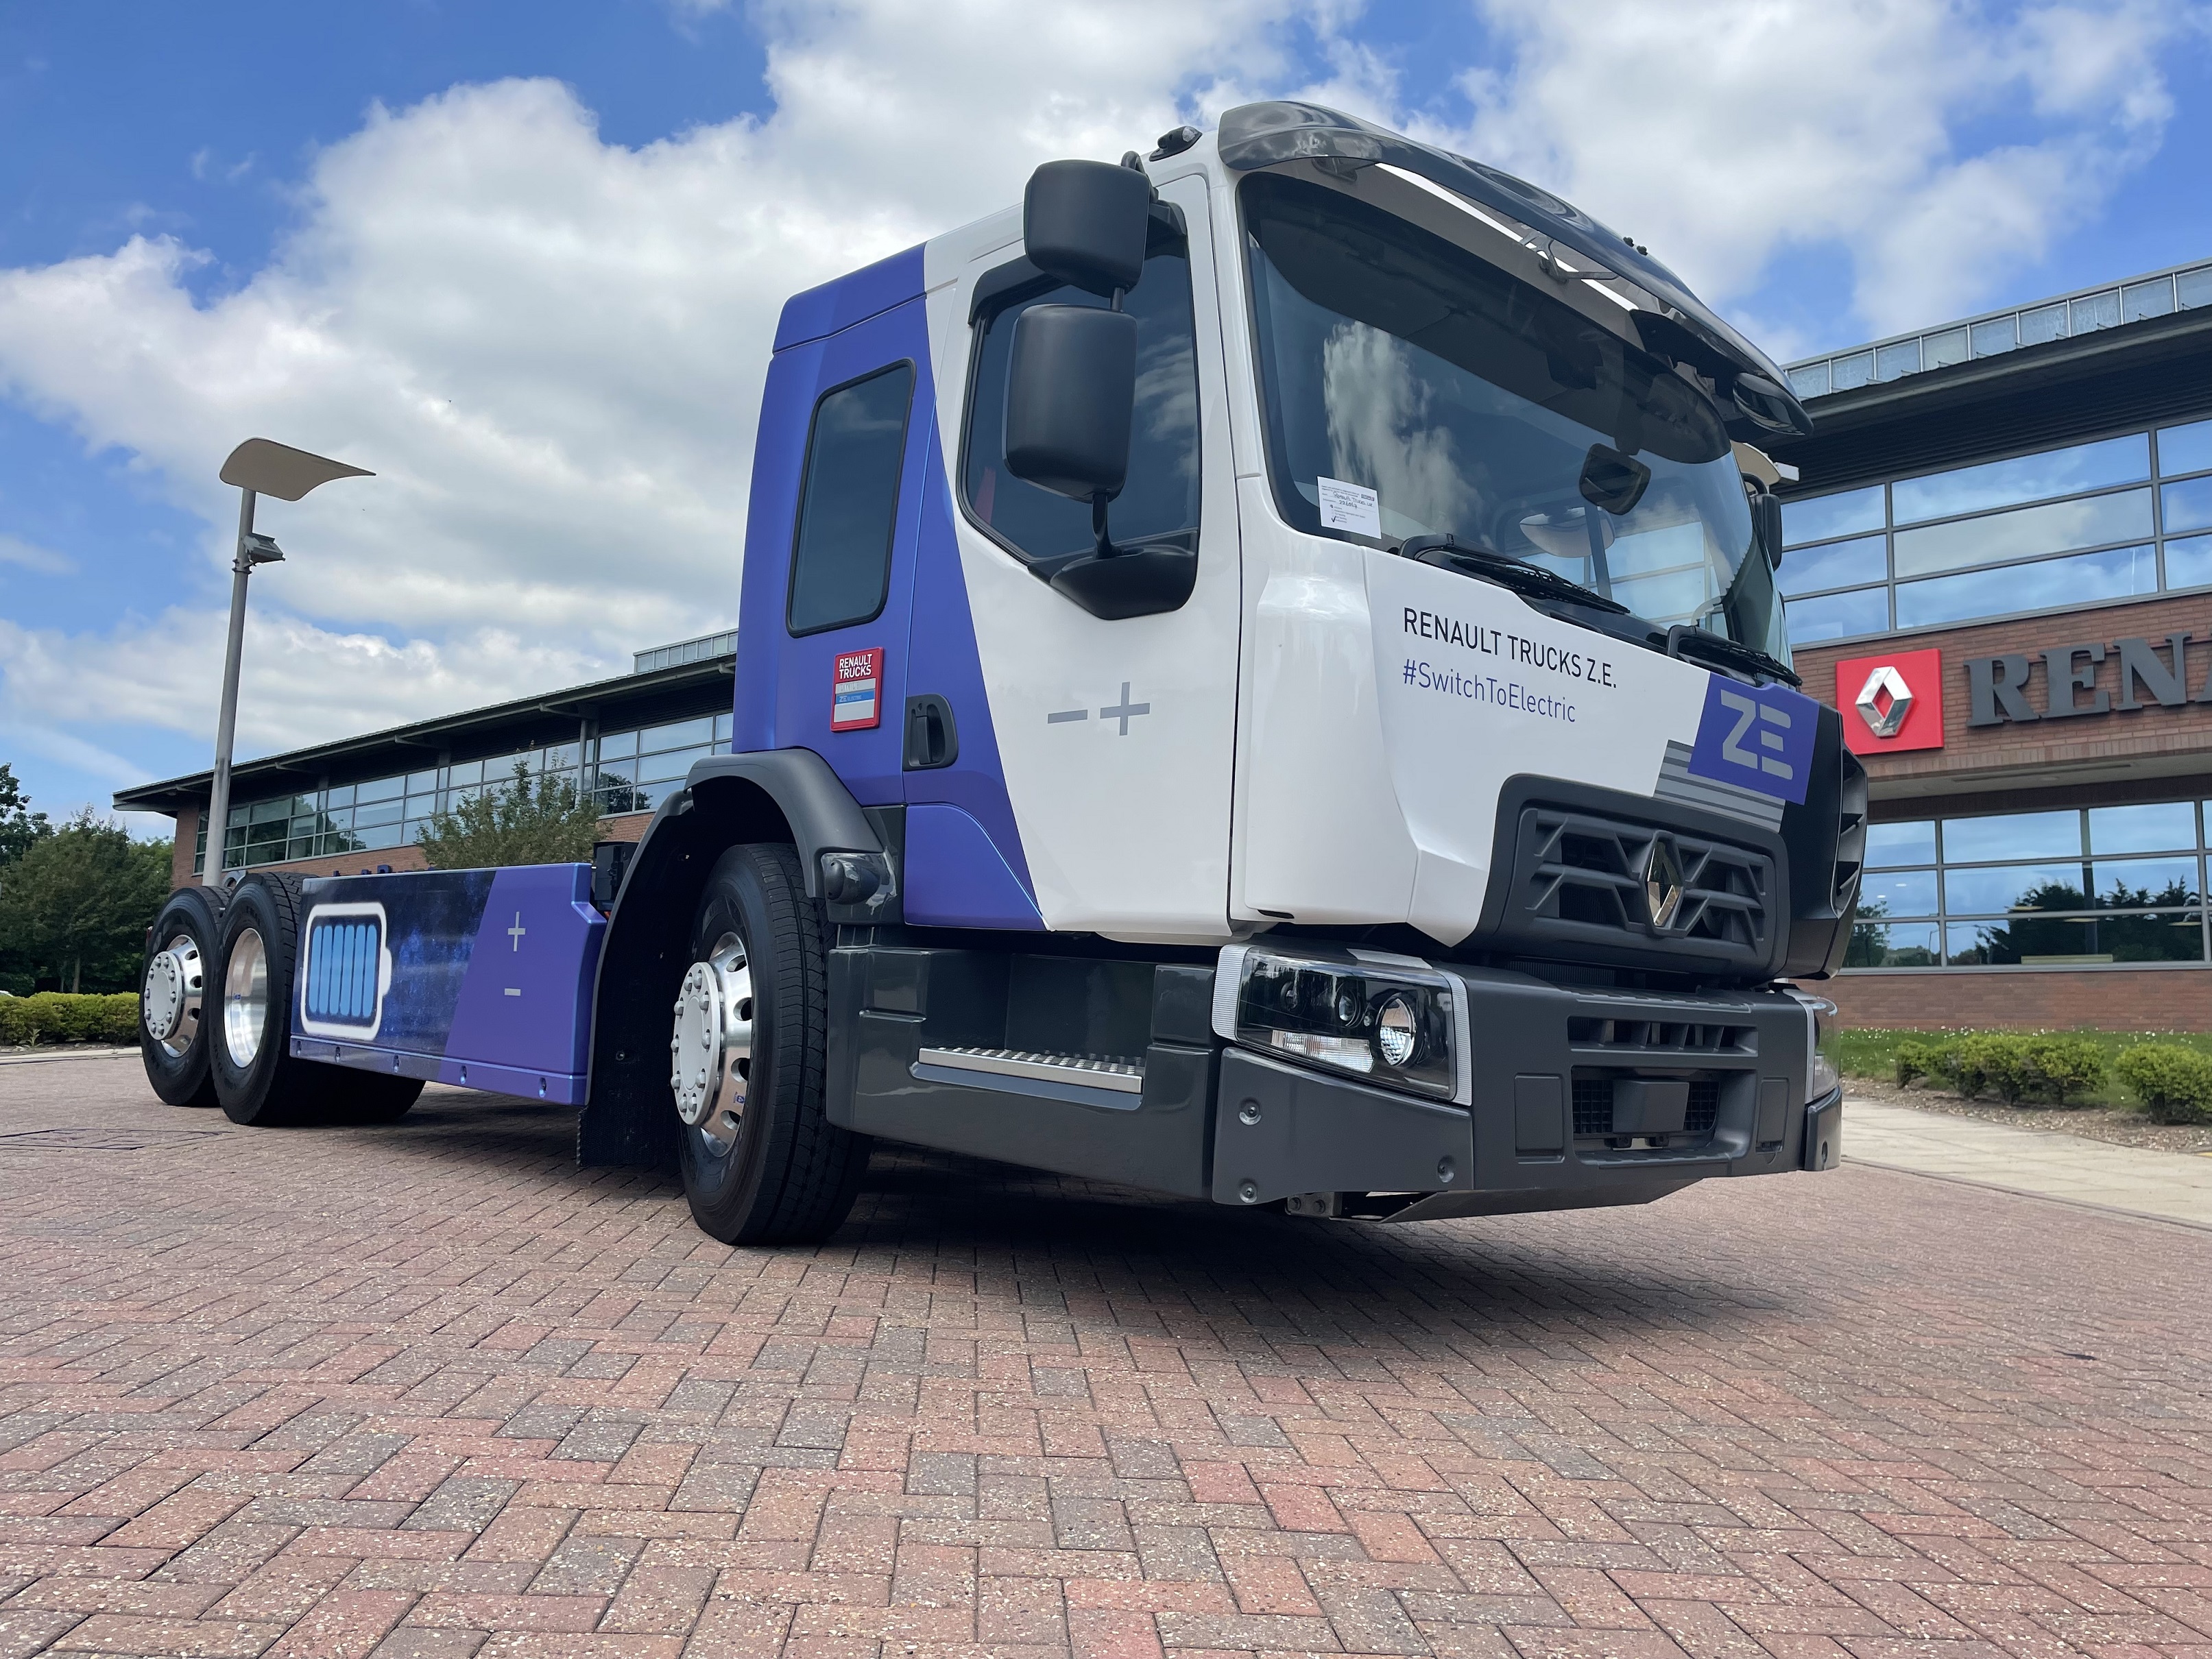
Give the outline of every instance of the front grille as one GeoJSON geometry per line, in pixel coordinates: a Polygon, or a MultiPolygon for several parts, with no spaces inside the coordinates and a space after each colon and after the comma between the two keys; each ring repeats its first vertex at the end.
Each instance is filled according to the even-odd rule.
{"type": "Polygon", "coordinates": [[[1507,927],[1540,938],[1662,946],[1678,957],[1755,966],[1765,963],[1773,933],[1770,913],[1775,885],[1771,861],[1763,854],[1720,842],[1636,823],[1545,807],[1524,809],[1516,844],[1514,894],[1507,927]],[[1644,880],[1656,843],[1667,841],[1680,874],[1681,896],[1670,918],[1655,915],[1644,880]]]}
{"type": "Polygon", "coordinates": [[[1640,1052],[1689,1053],[1756,1053],[1756,1027],[1653,1020],[1571,1017],[1567,1023],[1570,1046],[1583,1048],[1617,1048],[1640,1052]]]}
{"type": "Polygon", "coordinates": [[[1578,1137],[1610,1135],[1613,1114],[1611,1079],[1577,1079],[1572,1083],[1572,1104],[1575,1134],[1578,1137]]]}
{"type": "Polygon", "coordinates": [[[1720,1086],[1717,1079],[1698,1079],[1690,1082],[1685,1123],[1685,1134],[1694,1137],[1710,1134],[1717,1121],[1720,1086]]]}
{"type": "MultiPolygon", "coordinates": [[[[1578,1138],[1610,1138],[1613,1133],[1613,1080],[1611,1077],[1575,1078],[1571,1087],[1574,1134],[1578,1138]]],[[[1686,1142],[1710,1136],[1717,1126],[1721,1089],[1719,1079],[1701,1078],[1690,1079],[1682,1137],[1686,1142]]]]}

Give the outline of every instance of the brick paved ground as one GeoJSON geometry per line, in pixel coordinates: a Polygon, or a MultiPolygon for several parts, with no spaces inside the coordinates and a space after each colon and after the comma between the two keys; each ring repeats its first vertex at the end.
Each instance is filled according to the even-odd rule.
{"type": "Polygon", "coordinates": [[[127,1062],[0,1067],[0,1651],[223,1656],[1136,1655],[1206,1650],[1627,1656],[2212,1655],[2212,1236],[1869,1170],[1704,1188],[1646,1210],[1390,1229],[1235,1214],[917,1158],[879,1164],[855,1222],[823,1249],[733,1253],[697,1235],[667,1185],[570,1166],[568,1113],[438,1091],[396,1129],[258,1133],[155,1104],[127,1062]]]}

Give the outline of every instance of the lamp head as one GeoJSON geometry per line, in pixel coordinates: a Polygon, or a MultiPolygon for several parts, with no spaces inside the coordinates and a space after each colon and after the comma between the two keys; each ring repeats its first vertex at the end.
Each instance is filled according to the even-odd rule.
{"type": "Polygon", "coordinates": [[[341,477],[375,476],[367,470],[261,438],[251,438],[238,446],[227,459],[219,473],[221,482],[289,501],[295,501],[322,483],[341,477]]]}

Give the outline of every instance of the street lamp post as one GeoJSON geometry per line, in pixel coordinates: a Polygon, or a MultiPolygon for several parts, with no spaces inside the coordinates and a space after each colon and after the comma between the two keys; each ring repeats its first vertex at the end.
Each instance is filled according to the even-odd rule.
{"type": "Polygon", "coordinates": [[[375,476],[368,471],[259,437],[239,444],[226,460],[218,476],[222,483],[238,487],[241,493],[216,748],[209,808],[207,851],[203,867],[204,885],[221,883],[226,848],[232,760],[248,580],[255,564],[280,561],[285,556],[273,538],[254,532],[257,498],[263,494],[295,502],[321,483],[342,477],[375,476]]]}

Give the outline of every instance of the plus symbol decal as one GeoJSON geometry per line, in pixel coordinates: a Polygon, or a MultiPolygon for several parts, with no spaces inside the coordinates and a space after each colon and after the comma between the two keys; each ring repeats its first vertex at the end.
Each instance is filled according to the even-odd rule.
{"type": "Polygon", "coordinates": [[[520,925],[520,918],[519,909],[515,914],[514,925],[505,931],[513,940],[513,951],[519,954],[520,939],[526,934],[527,930],[520,925]]]}
{"type": "Polygon", "coordinates": [[[1131,684],[1124,681],[1121,687],[1121,703],[1115,707],[1103,708],[1098,711],[1101,720],[1118,720],[1120,728],[1117,735],[1126,737],[1129,732],[1129,720],[1150,713],[1149,702],[1134,703],[1130,701],[1131,684]]]}

